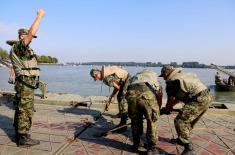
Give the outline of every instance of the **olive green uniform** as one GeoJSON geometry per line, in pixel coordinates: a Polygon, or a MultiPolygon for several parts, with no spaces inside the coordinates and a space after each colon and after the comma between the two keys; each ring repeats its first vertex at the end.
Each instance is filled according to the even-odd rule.
{"type": "Polygon", "coordinates": [[[103,83],[107,85],[107,86],[114,87],[114,83],[117,83],[120,87],[119,91],[117,95],[118,104],[119,112],[122,113],[127,113],[127,103],[124,95],[122,94],[125,94],[127,89],[128,83],[130,76],[128,73],[128,77],[125,79],[119,78],[114,72],[113,74],[106,76],[103,78],[103,83]]]}
{"type": "Polygon", "coordinates": [[[157,78],[156,73],[155,73],[150,70],[145,70],[143,71],[138,73],[130,79],[130,84],[127,91],[126,97],[128,104],[128,114],[131,119],[131,124],[132,132],[134,147],[138,147],[140,142],[140,137],[143,133],[143,115],[146,119],[147,123],[147,130],[146,135],[148,143],[148,145],[150,148],[156,145],[156,144],[158,140],[157,121],[159,117],[159,107],[157,101],[155,92],[159,91],[160,87],[159,83],[157,82],[157,78]],[[151,76],[153,73],[154,80],[143,75],[147,75],[145,73],[149,74],[151,76]]]}
{"type": "Polygon", "coordinates": [[[210,106],[212,101],[211,97],[207,88],[198,78],[195,74],[183,72],[181,68],[177,68],[170,74],[166,81],[166,91],[168,96],[171,96],[185,103],[185,104],[182,109],[177,116],[174,121],[176,130],[179,138],[184,144],[188,144],[191,143],[190,136],[190,131],[191,131],[193,127],[210,106]]]}
{"type": "Polygon", "coordinates": [[[15,103],[15,107],[14,126],[17,134],[28,134],[32,124],[32,119],[34,111],[34,89],[37,88],[37,82],[39,74],[39,69],[37,65],[36,55],[34,54],[32,49],[27,46],[24,45],[23,40],[19,40],[21,41],[16,41],[13,45],[10,54],[10,58],[12,62],[15,73],[15,92],[16,90],[14,105],[15,103]]]}

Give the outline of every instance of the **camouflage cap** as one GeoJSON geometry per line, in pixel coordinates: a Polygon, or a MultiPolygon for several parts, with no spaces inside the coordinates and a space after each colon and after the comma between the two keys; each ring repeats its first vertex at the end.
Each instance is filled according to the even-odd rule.
{"type": "Polygon", "coordinates": [[[96,82],[96,77],[95,76],[97,72],[100,72],[100,70],[96,69],[91,69],[90,73],[91,77],[93,77],[96,82]]]}
{"type": "MultiPolygon", "coordinates": [[[[24,28],[22,28],[18,30],[18,34],[21,35],[27,35],[29,32],[29,30],[24,28]]],[[[37,36],[32,36],[35,38],[37,38],[37,36]]]]}
{"type": "Polygon", "coordinates": [[[167,71],[173,70],[174,69],[173,66],[169,65],[164,65],[161,70],[161,75],[159,75],[159,77],[163,77],[163,74],[167,71]]]}

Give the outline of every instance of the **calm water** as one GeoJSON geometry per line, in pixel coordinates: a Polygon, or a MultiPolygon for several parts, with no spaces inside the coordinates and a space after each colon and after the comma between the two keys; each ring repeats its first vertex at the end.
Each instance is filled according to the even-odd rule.
{"type": "MultiPolygon", "coordinates": [[[[92,67],[90,66],[41,66],[41,80],[46,82],[48,85],[48,90],[51,92],[74,93],[87,96],[90,95],[103,95],[108,96],[112,92],[112,88],[107,87],[107,86],[102,84],[102,82],[94,81],[90,76],[89,72],[92,67]]],[[[184,69],[184,70],[189,72],[193,72],[197,74],[200,79],[211,89],[211,92],[214,97],[215,101],[233,102],[235,103],[235,92],[214,92],[214,76],[216,71],[212,69],[184,69]]],[[[6,68],[0,68],[0,90],[14,90],[14,86],[7,84],[9,74],[9,70],[6,68]]],[[[123,67],[133,75],[133,74],[144,69],[143,67],[123,67]]],[[[161,68],[155,67],[151,68],[159,74],[161,68]]],[[[164,82],[162,78],[159,78],[159,80],[163,85],[164,89],[165,87],[164,82]]],[[[227,78],[226,74],[221,77],[227,78]]],[[[101,68],[99,65],[97,68],[101,68]]]]}

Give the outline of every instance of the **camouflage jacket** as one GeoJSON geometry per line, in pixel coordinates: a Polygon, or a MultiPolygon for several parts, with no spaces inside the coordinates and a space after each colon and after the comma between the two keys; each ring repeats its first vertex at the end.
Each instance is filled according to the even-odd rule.
{"type": "Polygon", "coordinates": [[[124,83],[129,76],[129,73],[125,70],[119,67],[115,66],[107,66],[109,67],[103,66],[102,68],[102,72],[103,80],[104,84],[109,85],[107,86],[113,87],[115,82],[119,86],[123,84],[124,84],[124,83]]]}
{"type": "Polygon", "coordinates": [[[141,83],[146,83],[144,84],[148,83],[155,92],[156,90],[156,92],[160,90],[161,86],[159,82],[158,83],[158,78],[157,74],[153,71],[149,69],[144,69],[143,71],[136,73],[137,74],[133,76],[130,80],[130,85],[141,83]]]}
{"type": "Polygon", "coordinates": [[[12,48],[10,52],[10,58],[12,62],[12,63],[16,76],[17,77],[21,75],[32,76],[39,76],[39,70],[37,62],[36,56],[33,51],[29,46],[25,46],[23,42],[23,40],[18,40],[20,41],[17,41],[12,44],[12,48]]]}
{"type": "Polygon", "coordinates": [[[207,88],[199,79],[196,75],[197,74],[183,72],[181,68],[176,68],[169,76],[166,81],[166,91],[168,95],[169,96],[173,96],[182,101],[185,101],[191,98],[204,90],[208,89],[207,88]]]}
{"type": "Polygon", "coordinates": [[[124,79],[119,78],[115,73],[112,74],[104,77],[103,80],[104,84],[108,85],[106,86],[114,87],[114,83],[119,84],[117,85],[121,85],[124,83],[122,82],[126,82],[122,80],[124,79]]]}

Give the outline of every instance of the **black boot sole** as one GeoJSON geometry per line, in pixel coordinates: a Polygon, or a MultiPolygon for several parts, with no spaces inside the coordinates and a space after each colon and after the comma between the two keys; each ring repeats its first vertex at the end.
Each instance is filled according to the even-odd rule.
{"type": "Polygon", "coordinates": [[[40,143],[38,144],[31,145],[27,144],[23,145],[19,144],[17,144],[18,147],[23,148],[32,147],[33,146],[40,145],[40,143]]]}

